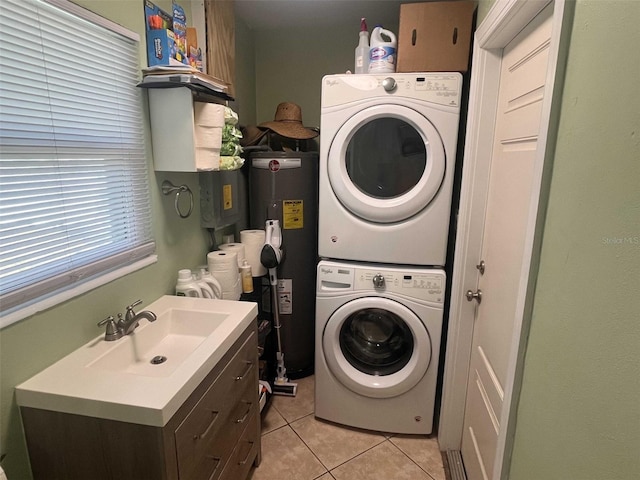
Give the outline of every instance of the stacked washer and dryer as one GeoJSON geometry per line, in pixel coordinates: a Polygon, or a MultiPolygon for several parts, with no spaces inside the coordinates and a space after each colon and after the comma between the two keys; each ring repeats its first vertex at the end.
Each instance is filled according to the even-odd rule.
{"type": "Polygon", "coordinates": [[[448,239],[463,77],[458,73],[398,73],[381,75],[330,75],[323,78],[322,90],[319,189],[318,250],[321,260],[317,267],[315,357],[315,413],[317,417],[355,427],[395,433],[424,434],[432,432],[445,294],[445,262],[448,239]]]}

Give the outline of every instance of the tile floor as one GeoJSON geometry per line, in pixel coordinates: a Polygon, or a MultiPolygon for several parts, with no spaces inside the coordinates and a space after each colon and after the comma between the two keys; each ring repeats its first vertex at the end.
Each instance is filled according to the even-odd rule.
{"type": "Polygon", "coordinates": [[[253,470],[249,480],[445,480],[445,471],[435,436],[421,436],[395,435],[351,428],[319,420],[314,417],[314,376],[298,380],[298,392],[296,397],[274,396],[263,415],[262,426],[262,464],[253,470]]]}

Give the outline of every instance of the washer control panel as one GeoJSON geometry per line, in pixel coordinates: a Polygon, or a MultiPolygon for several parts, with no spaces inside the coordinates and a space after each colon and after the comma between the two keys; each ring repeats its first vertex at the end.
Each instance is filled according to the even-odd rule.
{"type": "Polygon", "coordinates": [[[401,270],[390,269],[386,266],[353,266],[327,261],[323,261],[318,264],[317,277],[317,284],[318,292],[358,291],[391,292],[404,295],[411,298],[437,303],[444,303],[446,276],[444,270],[425,268],[408,268],[401,270]]]}
{"type": "Polygon", "coordinates": [[[379,270],[364,268],[356,268],[354,278],[354,290],[368,290],[373,289],[381,292],[386,291],[405,295],[409,297],[437,303],[444,303],[445,273],[437,270],[432,270],[428,272],[411,269],[410,271],[399,271],[379,270]]]}

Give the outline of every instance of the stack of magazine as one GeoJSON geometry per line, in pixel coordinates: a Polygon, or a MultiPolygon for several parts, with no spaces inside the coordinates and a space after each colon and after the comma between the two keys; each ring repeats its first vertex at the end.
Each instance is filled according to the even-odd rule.
{"type": "Polygon", "coordinates": [[[138,85],[139,87],[152,88],[164,88],[178,86],[184,86],[205,92],[212,91],[228,98],[229,85],[223,81],[217,78],[204,73],[190,66],[186,65],[184,66],[156,66],[147,68],[142,70],[143,75],[143,79],[138,85]]]}

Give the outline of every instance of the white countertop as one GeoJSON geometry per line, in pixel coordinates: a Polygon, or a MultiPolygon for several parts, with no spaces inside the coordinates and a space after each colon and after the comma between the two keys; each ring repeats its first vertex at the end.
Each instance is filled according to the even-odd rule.
{"type": "Polygon", "coordinates": [[[163,296],[145,308],[159,315],[171,308],[229,315],[186,358],[166,376],[150,376],[119,371],[111,371],[107,368],[88,368],[88,366],[117,346],[118,342],[132,342],[135,334],[144,335],[143,329],[155,327],[144,319],[133,334],[111,342],[104,341],[104,334],[81,347],[33,377],[16,387],[17,405],[42,409],[160,427],[164,426],[256,317],[257,307],[256,303],[169,296],[163,296]]]}

